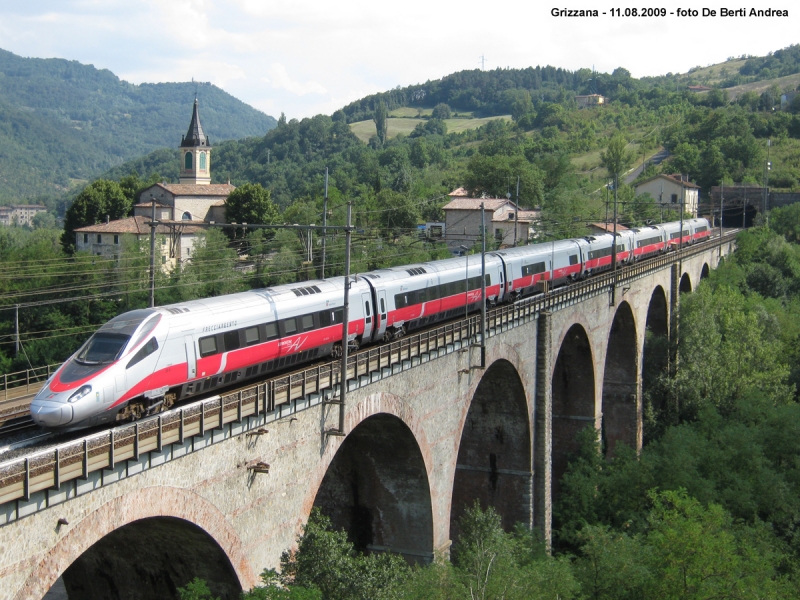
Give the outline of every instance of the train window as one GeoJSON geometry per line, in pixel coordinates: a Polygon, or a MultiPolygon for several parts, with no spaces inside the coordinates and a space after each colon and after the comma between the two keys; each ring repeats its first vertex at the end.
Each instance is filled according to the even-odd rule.
{"type": "Polygon", "coordinates": [[[270,322],[265,325],[266,335],[266,339],[269,340],[274,339],[278,337],[278,330],[276,322],[270,322]]]}
{"type": "Polygon", "coordinates": [[[522,268],[522,272],[523,276],[534,275],[545,271],[545,262],[533,263],[535,264],[524,265],[522,268]]]}
{"type": "Polygon", "coordinates": [[[102,332],[98,332],[92,336],[75,359],[82,364],[103,364],[112,362],[120,355],[126,346],[130,336],[102,332]]]}
{"type": "Polygon", "coordinates": [[[314,329],[314,319],[312,314],[308,314],[310,315],[305,315],[301,317],[302,327],[303,331],[308,331],[314,329]]]}
{"type": "Polygon", "coordinates": [[[238,331],[231,331],[223,333],[223,339],[225,351],[230,351],[238,349],[240,346],[239,332],[238,331]]]}
{"type": "Polygon", "coordinates": [[[370,316],[371,315],[370,310],[370,305],[369,301],[366,301],[365,304],[365,314],[366,316],[370,316]]]}
{"type": "Polygon", "coordinates": [[[382,297],[380,300],[380,309],[381,313],[385,313],[386,312],[385,303],[384,299],[382,297]]]}
{"type": "Polygon", "coordinates": [[[297,325],[296,318],[291,318],[283,320],[283,327],[286,334],[292,334],[297,332],[297,325]]]}
{"type": "Polygon", "coordinates": [[[339,324],[343,323],[343,310],[344,309],[340,308],[333,311],[332,312],[333,320],[334,324],[339,324]]]}
{"type": "Polygon", "coordinates": [[[209,336],[204,338],[200,338],[199,342],[199,346],[200,352],[201,357],[206,357],[217,353],[217,344],[215,336],[209,336]]]}
{"type": "Polygon", "coordinates": [[[408,306],[407,294],[397,294],[395,297],[395,302],[396,308],[403,308],[407,306],[408,306]]]}
{"type": "Polygon", "coordinates": [[[148,356],[155,352],[158,348],[157,338],[153,337],[139,349],[128,363],[126,369],[130,368],[148,356]]]}
{"type": "Polygon", "coordinates": [[[251,345],[256,344],[260,342],[260,338],[259,331],[258,327],[251,327],[245,329],[245,342],[247,346],[251,345]]]}
{"type": "Polygon", "coordinates": [[[491,286],[491,274],[485,274],[485,285],[487,286],[491,286]]]}
{"type": "Polygon", "coordinates": [[[131,347],[134,348],[149,335],[160,321],[162,316],[157,315],[146,322],[136,337],[132,342],[131,347]]]}
{"type": "Polygon", "coordinates": [[[332,320],[331,311],[327,310],[322,310],[319,314],[320,327],[326,327],[330,325],[332,320]]]}
{"type": "Polygon", "coordinates": [[[578,264],[578,256],[576,255],[570,255],[569,259],[570,261],[570,265],[574,265],[578,264]]]}

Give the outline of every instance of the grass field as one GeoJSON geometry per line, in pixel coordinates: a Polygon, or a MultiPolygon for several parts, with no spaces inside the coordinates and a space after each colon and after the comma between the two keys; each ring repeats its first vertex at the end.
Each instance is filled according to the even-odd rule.
{"type": "Polygon", "coordinates": [[[687,76],[697,79],[705,79],[704,84],[710,86],[718,83],[729,77],[738,73],[740,68],[745,64],[746,59],[738,59],[707,66],[690,72],[687,76]]]}
{"type": "MultiPolygon", "coordinates": [[[[501,116],[475,119],[454,118],[445,121],[448,132],[458,132],[475,129],[495,119],[511,120],[510,114],[501,116]]],[[[388,137],[392,138],[401,133],[409,135],[419,123],[425,123],[424,119],[406,117],[398,118],[387,118],[388,137]]],[[[364,142],[368,142],[370,138],[376,134],[375,124],[372,120],[368,120],[350,124],[351,131],[364,142]]],[[[416,116],[416,109],[397,109],[390,114],[400,111],[413,111],[416,116]]]]}

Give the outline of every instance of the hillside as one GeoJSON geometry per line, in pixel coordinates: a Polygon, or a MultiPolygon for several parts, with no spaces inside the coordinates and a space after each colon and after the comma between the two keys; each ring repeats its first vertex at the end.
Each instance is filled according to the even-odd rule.
{"type": "Polygon", "coordinates": [[[133,85],[120,79],[109,71],[62,59],[26,59],[0,49],[0,196],[0,203],[17,202],[41,195],[54,196],[81,182],[97,176],[110,168],[160,148],[175,147],[180,141],[179,136],[188,125],[195,93],[200,97],[202,122],[212,142],[262,135],[277,124],[275,119],[256,110],[209,83],[174,83],[133,85]]]}

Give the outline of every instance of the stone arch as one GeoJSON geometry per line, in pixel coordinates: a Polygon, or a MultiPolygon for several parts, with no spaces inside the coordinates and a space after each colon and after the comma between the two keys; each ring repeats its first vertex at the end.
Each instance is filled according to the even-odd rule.
{"type": "MultiPolygon", "coordinates": [[[[88,567],[97,555],[92,549],[100,550],[105,545],[95,546],[106,538],[111,541],[122,539],[113,534],[131,525],[136,527],[147,524],[143,530],[130,529],[125,535],[137,534],[139,538],[146,532],[161,534],[169,531],[181,533],[207,549],[216,547],[214,555],[218,562],[228,561],[229,569],[223,564],[221,581],[213,582],[217,594],[225,594],[225,598],[237,598],[241,589],[253,587],[258,581],[250,566],[238,535],[220,510],[201,496],[191,491],[174,487],[159,486],[140,489],[111,500],[94,511],[85,518],[65,526],[60,539],[33,569],[16,596],[18,600],[42,597],[62,575],[86,553],[88,567]],[[227,594],[235,579],[237,588],[233,595],[227,594]]],[[[178,560],[186,561],[183,569],[172,573],[162,570],[159,575],[163,584],[181,586],[188,582],[175,580],[192,569],[192,564],[184,557],[178,560]]],[[[93,597],[114,597],[112,593],[101,593],[93,597]]],[[[135,598],[163,598],[163,595],[141,596],[135,598]]],[[[129,551],[123,546],[118,549],[130,557],[129,551]]],[[[191,576],[208,577],[199,572],[191,576]]],[[[111,579],[108,585],[115,585],[111,579]]]]}
{"type": "Polygon", "coordinates": [[[709,267],[707,263],[704,263],[701,271],[700,278],[701,281],[709,277],[710,271],[709,267]]]}
{"type": "Polygon", "coordinates": [[[666,293],[663,287],[659,285],[652,292],[648,308],[645,327],[657,335],[668,335],[669,331],[669,322],[668,305],[666,293]]]}
{"type": "Polygon", "coordinates": [[[450,511],[450,538],[455,541],[458,536],[457,521],[476,500],[484,508],[492,505],[501,517],[504,529],[510,531],[516,523],[521,522],[530,527],[532,523],[532,436],[526,394],[520,375],[511,362],[501,359],[492,363],[482,376],[471,401],[462,429],[457,457],[450,511]]]}
{"type": "Polygon", "coordinates": [[[607,455],[612,455],[617,444],[623,443],[638,449],[641,445],[641,418],[638,370],[638,340],[634,315],[628,302],[622,302],[615,313],[608,339],[602,390],[602,439],[604,449],[607,455]]]}
{"type": "Polygon", "coordinates": [[[679,293],[681,294],[692,291],[692,283],[690,277],[688,273],[684,273],[680,279],[679,288],[679,293]]]}
{"type": "Polygon", "coordinates": [[[577,434],[586,426],[596,426],[594,362],[590,343],[584,327],[576,323],[567,332],[562,341],[554,368],[552,380],[552,485],[554,497],[560,490],[560,480],[566,469],[569,455],[577,450],[577,434]]]}
{"type": "Polygon", "coordinates": [[[426,562],[432,561],[434,546],[434,526],[428,470],[421,449],[413,432],[400,417],[387,413],[378,413],[364,418],[350,432],[336,451],[316,492],[313,505],[331,518],[335,529],[345,529],[351,542],[361,551],[390,551],[400,553],[409,561],[426,562]]]}

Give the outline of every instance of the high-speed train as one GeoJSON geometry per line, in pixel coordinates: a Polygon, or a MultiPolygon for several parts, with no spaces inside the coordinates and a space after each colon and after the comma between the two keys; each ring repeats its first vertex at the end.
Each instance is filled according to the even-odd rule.
{"type": "MultiPolygon", "coordinates": [[[[166,409],[176,402],[220,387],[261,376],[325,356],[340,356],[342,350],[344,277],[338,277],[260,289],[121,314],[102,326],[51,376],[31,404],[31,417],[40,426],[70,430],[118,421],[133,420],[166,409]]],[[[467,256],[373,271],[356,276],[350,286],[348,343],[355,346],[399,338],[407,332],[481,308],[481,261],[479,256],[467,256]]],[[[506,302],[543,291],[545,285],[556,286],[612,268],[612,233],[529,245],[486,253],[485,260],[486,301],[491,304],[506,302]]],[[[709,237],[711,227],[706,219],[685,220],[682,234],[679,221],[618,232],[617,236],[617,261],[621,265],[709,237]]]]}

